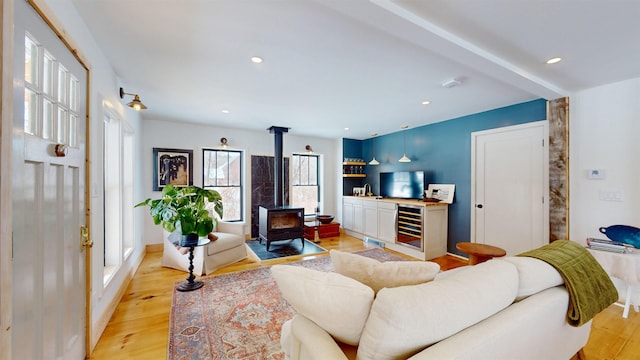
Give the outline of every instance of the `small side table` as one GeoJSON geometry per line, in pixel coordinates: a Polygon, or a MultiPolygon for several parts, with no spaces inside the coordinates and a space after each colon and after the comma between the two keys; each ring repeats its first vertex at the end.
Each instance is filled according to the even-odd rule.
{"type": "Polygon", "coordinates": [[[189,246],[189,274],[185,282],[178,285],[177,290],[182,292],[191,291],[201,288],[203,285],[203,281],[195,281],[195,276],[193,273],[194,266],[193,265],[193,261],[194,257],[193,252],[195,247],[207,245],[211,241],[207,238],[199,238],[197,244],[192,244],[194,245],[189,246]]]}
{"type": "Polygon", "coordinates": [[[506,251],[503,249],[495,246],[484,244],[478,243],[464,242],[460,242],[456,244],[456,248],[461,251],[469,254],[469,265],[475,265],[486,261],[495,257],[501,257],[506,255],[506,251]]]}
{"type": "Polygon", "coordinates": [[[303,226],[304,228],[304,238],[315,243],[319,242],[319,240],[316,240],[316,230],[318,226],[319,222],[316,220],[311,220],[313,221],[308,221],[304,222],[303,226]]]}
{"type": "MultiPolygon", "coordinates": [[[[610,277],[614,277],[622,281],[626,287],[626,294],[623,309],[622,318],[628,318],[630,306],[633,305],[635,311],[639,312],[637,294],[640,289],[640,251],[636,249],[633,253],[617,253],[597,250],[586,248],[598,262],[610,277]],[[635,300],[631,297],[636,294],[635,300]]],[[[619,293],[623,291],[617,286],[619,293]]]]}
{"type": "Polygon", "coordinates": [[[318,234],[319,238],[335,237],[340,236],[340,223],[334,222],[332,222],[328,224],[319,224],[318,229],[318,234]]]}

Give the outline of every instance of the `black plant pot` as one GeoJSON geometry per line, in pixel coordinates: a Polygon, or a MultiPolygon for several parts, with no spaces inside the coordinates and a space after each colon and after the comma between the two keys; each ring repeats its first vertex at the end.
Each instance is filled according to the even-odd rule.
{"type": "Polygon", "coordinates": [[[199,238],[197,234],[196,233],[192,233],[190,234],[184,235],[184,233],[181,237],[180,244],[178,244],[182,247],[186,247],[197,246],[198,244],[199,238]]]}

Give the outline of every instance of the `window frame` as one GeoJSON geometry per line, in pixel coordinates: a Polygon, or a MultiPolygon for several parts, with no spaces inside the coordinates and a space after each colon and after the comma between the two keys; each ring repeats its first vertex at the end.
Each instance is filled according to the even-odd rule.
{"type": "MultiPolygon", "coordinates": [[[[312,215],[319,211],[321,207],[321,175],[320,171],[321,167],[321,157],[319,154],[311,153],[293,153],[291,159],[291,175],[290,179],[292,191],[296,187],[300,187],[315,186],[317,189],[316,210],[312,213],[305,213],[305,216],[312,215]],[[310,184],[310,181],[307,181],[307,184],[301,184],[299,183],[301,179],[295,179],[293,168],[296,162],[295,157],[300,157],[315,158],[315,185],[310,184]]],[[[310,169],[309,161],[307,161],[308,166],[307,173],[307,179],[309,179],[309,167],[310,169]]],[[[298,160],[298,164],[302,164],[302,162],[298,160]]],[[[302,171],[297,172],[301,175],[302,171]]]]}
{"type": "Polygon", "coordinates": [[[132,159],[135,148],[135,133],[132,127],[114,112],[105,107],[103,111],[102,143],[101,154],[103,163],[102,184],[102,204],[103,210],[102,243],[102,271],[103,287],[107,286],[133,251],[134,243],[133,239],[135,226],[133,219],[133,199],[134,167],[132,159]]]}
{"type": "MultiPolygon", "coordinates": [[[[202,148],[202,187],[206,189],[212,189],[229,187],[227,188],[239,188],[239,218],[233,219],[224,218],[224,213],[223,216],[223,221],[228,222],[243,222],[245,218],[245,180],[244,161],[245,151],[240,149],[218,148],[202,148]],[[207,152],[215,153],[215,159],[218,159],[218,153],[237,153],[239,161],[238,170],[239,185],[228,185],[224,186],[216,185],[208,185],[206,180],[210,178],[206,174],[210,171],[207,162],[206,164],[207,152]]],[[[223,200],[223,209],[224,207],[224,198],[223,200]]],[[[229,161],[226,165],[230,165],[229,161]]]]}

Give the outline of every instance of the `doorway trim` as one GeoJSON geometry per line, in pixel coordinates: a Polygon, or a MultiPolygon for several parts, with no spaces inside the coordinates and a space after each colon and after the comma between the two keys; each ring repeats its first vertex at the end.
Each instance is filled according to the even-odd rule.
{"type": "Polygon", "coordinates": [[[476,152],[477,138],[484,135],[501,133],[538,127],[543,126],[544,154],[543,163],[543,221],[544,225],[543,234],[548,244],[549,240],[549,210],[550,206],[549,195],[549,123],[546,119],[538,121],[480,131],[471,132],[471,174],[470,223],[470,242],[476,242],[476,218],[475,214],[476,196],[476,152]]]}

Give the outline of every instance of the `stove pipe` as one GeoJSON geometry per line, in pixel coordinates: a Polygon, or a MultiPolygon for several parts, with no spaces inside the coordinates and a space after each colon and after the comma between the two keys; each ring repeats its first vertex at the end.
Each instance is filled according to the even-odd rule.
{"type": "Polygon", "coordinates": [[[289,128],[283,127],[272,126],[267,129],[270,133],[274,134],[274,207],[283,207],[284,189],[284,169],[283,146],[283,134],[288,132],[289,128]]]}

